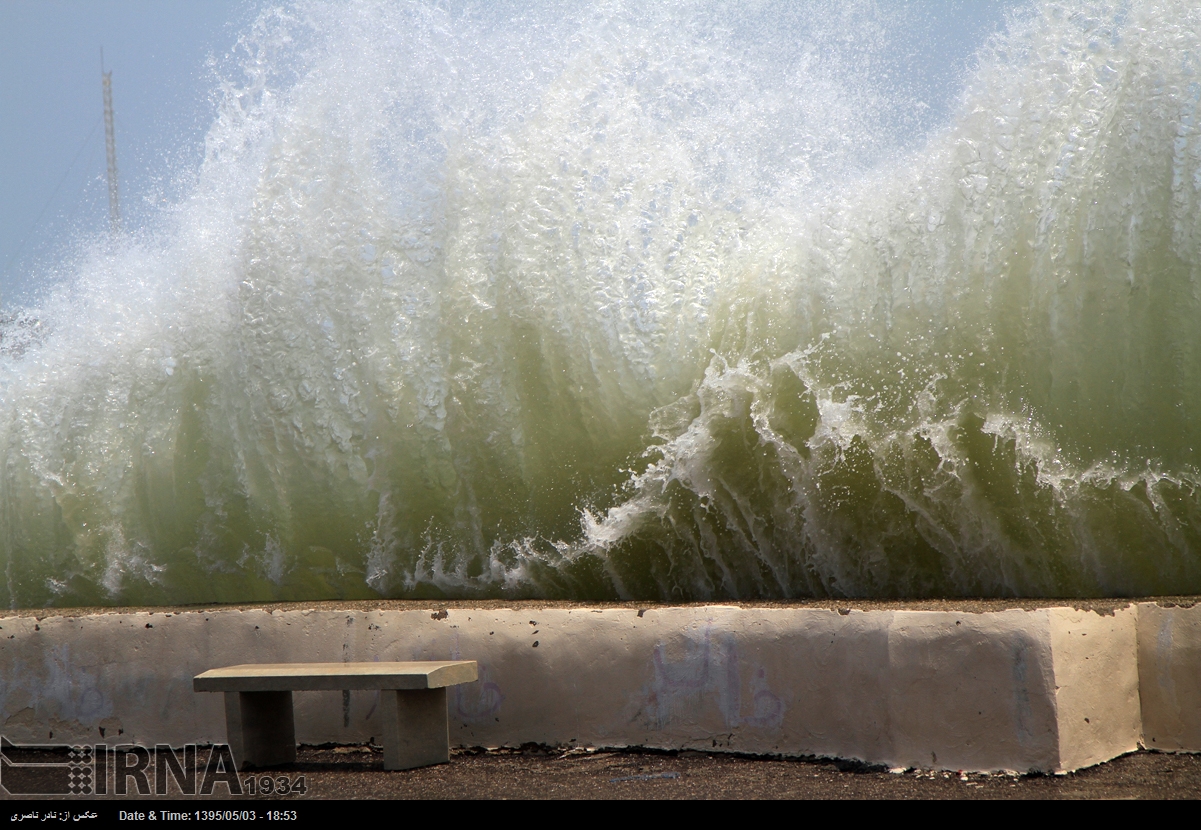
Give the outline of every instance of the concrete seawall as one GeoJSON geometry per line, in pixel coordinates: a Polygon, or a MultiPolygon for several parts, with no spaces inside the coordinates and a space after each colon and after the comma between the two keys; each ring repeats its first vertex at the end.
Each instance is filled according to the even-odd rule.
{"type": "MultiPolygon", "coordinates": [[[[1172,751],[1201,751],[1201,608],[1114,602],[1103,608],[974,606],[833,608],[779,605],[632,607],[537,603],[425,604],[409,602],[374,608],[348,605],[70,612],[13,612],[0,618],[0,734],[16,743],[186,744],[225,741],[222,697],[192,692],[191,677],[211,667],[250,662],[474,659],[480,663],[480,680],[452,692],[449,713],[452,744],[495,746],[528,743],[718,749],[738,752],[842,757],[895,766],[977,770],[1072,771],[1145,746],[1172,751]]],[[[361,743],[380,735],[377,692],[296,693],[297,737],[301,743],[361,743]]]]}

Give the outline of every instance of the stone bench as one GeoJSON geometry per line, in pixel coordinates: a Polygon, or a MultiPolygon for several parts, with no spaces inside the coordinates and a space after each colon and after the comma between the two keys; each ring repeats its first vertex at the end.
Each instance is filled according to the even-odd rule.
{"type": "Polygon", "coordinates": [[[414,662],[248,664],[212,669],[194,677],[194,692],[224,692],[228,740],[237,765],[261,767],[296,762],[296,746],[292,691],[349,690],[376,690],[380,692],[385,770],[401,770],[449,761],[446,687],[477,680],[476,661],[414,662]]]}

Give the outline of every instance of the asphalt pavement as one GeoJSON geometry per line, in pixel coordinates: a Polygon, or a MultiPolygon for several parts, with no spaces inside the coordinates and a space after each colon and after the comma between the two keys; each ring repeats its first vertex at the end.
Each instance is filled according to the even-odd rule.
{"type": "MultiPolygon", "coordinates": [[[[189,811],[211,799],[221,799],[221,809],[244,809],[269,798],[275,803],[267,809],[317,800],[532,800],[653,799],[670,800],[751,799],[1201,799],[1201,755],[1137,752],[1067,776],[1007,773],[989,775],[917,769],[899,770],[829,759],[792,759],[753,757],[693,751],[669,752],[535,746],[530,747],[454,750],[449,763],[408,771],[384,771],[381,751],[376,747],[300,747],[296,764],[255,771],[241,770],[236,783],[244,792],[231,799],[222,783],[208,796],[196,795],[189,811]]],[[[9,749],[4,752],[10,764],[64,762],[55,754],[9,749]]],[[[133,803],[137,788],[130,782],[126,796],[117,795],[112,786],[104,800],[115,810],[112,800],[133,803]]],[[[171,786],[170,801],[190,800],[171,786]]],[[[152,774],[157,765],[152,752],[147,772],[152,774]]],[[[151,795],[161,811],[165,799],[151,795]]],[[[83,802],[67,799],[77,812],[83,802]]]]}

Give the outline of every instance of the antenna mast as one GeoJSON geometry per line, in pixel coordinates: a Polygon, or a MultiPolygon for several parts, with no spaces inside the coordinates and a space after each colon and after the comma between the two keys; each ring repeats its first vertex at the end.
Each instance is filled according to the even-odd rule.
{"type": "Polygon", "coordinates": [[[109,206],[111,231],[114,235],[120,232],[120,219],[118,193],[118,173],[117,168],[112,100],[111,71],[105,73],[103,61],[103,50],[101,49],[104,116],[106,139],[107,163],[107,175],[109,195],[109,206]]]}

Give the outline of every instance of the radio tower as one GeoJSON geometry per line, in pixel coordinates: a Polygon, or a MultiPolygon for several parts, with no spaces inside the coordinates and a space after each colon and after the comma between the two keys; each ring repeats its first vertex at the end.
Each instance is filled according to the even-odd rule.
{"type": "Polygon", "coordinates": [[[111,71],[105,73],[103,59],[103,50],[101,50],[103,96],[107,159],[107,175],[109,195],[109,205],[111,232],[115,235],[120,232],[120,219],[118,193],[118,175],[116,157],[112,95],[111,71]]]}

